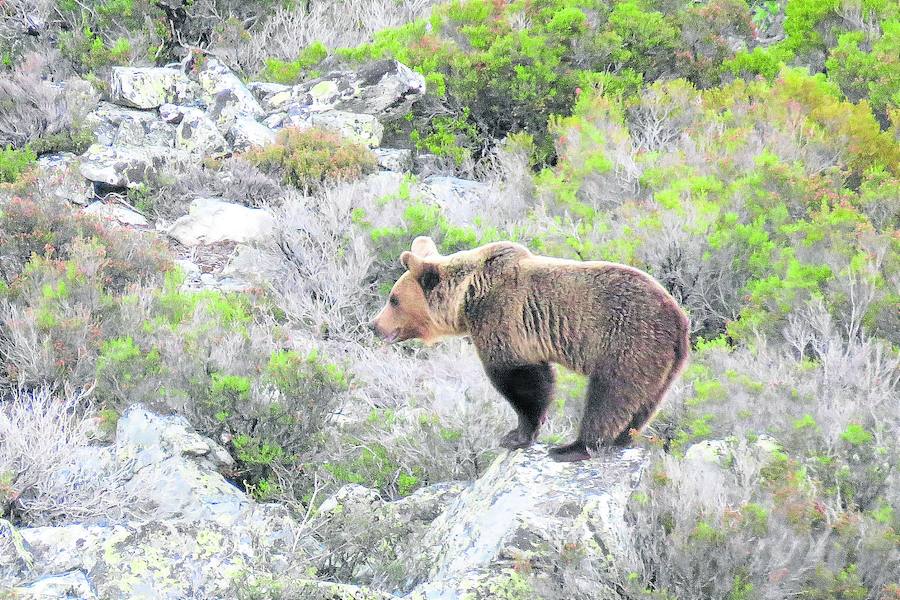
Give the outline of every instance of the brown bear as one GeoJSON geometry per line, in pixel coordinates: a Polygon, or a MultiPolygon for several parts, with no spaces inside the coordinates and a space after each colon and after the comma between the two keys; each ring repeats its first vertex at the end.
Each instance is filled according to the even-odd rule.
{"type": "Polygon", "coordinates": [[[501,440],[501,446],[514,450],[533,444],[552,398],[554,383],[553,362],[589,377],[587,399],[578,437],[574,442],[549,450],[557,461],[575,461],[589,458],[589,451],[605,445],[624,445],[652,419],[668,388],[685,366],[689,352],[689,319],[669,293],[649,275],[635,268],[610,262],[581,262],[534,255],[519,243],[499,242],[445,256],[439,254],[431,238],[417,237],[409,251],[401,253],[400,262],[407,270],[393,286],[387,304],[369,325],[380,336],[392,343],[415,338],[431,343],[443,336],[470,335],[491,383],[515,408],[519,425],[501,440]]]}

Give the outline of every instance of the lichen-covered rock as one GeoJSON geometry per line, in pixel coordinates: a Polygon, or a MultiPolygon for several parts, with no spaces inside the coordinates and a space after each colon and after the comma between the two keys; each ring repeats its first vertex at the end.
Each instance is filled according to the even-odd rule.
{"type": "Polygon", "coordinates": [[[146,508],[155,520],[176,517],[190,521],[202,520],[215,522],[224,526],[230,525],[253,504],[244,493],[225,480],[217,471],[232,465],[232,459],[225,449],[214,442],[197,434],[181,416],[160,417],[139,406],[134,406],[124,413],[117,423],[115,451],[118,462],[133,464],[134,473],[126,485],[127,491],[134,495],[152,499],[154,506],[146,508]]]}
{"type": "Polygon", "coordinates": [[[123,108],[107,102],[101,102],[96,109],[89,113],[85,119],[86,123],[96,135],[97,143],[105,145],[134,146],[174,146],[174,127],[162,120],[158,119],[155,112],[123,108]]]}
{"type": "Polygon", "coordinates": [[[23,598],[183,599],[190,598],[207,599],[233,597],[247,578],[266,579],[281,577],[291,581],[301,578],[309,563],[306,556],[320,550],[283,505],[258,504],[224,479],[217,470],[231,465],[232,460],[221,446],[195,432],[182,417],[156,415],[139,406],[130,407],[118,420],[114,447],[86,447],[85,451],[97,453],[129,473],[127,483],[136,505],[129,507],[127,520],[114,521],[112,516],[93,525],[81,524],[15,529],[0,519],[0,590],[14,589],[23,598]]]}
{"type": "Polygon", "coordinates": [[[197,84],[193,82],[183,73],[177,69],[157,67],[113,67],[110,82],[110,98],[113,103],[136,108],[149,109],[156,108],[165,103],[182,103],[190,101],[196,96],[198,89],[197,84]]]}
{"type": "Polygon", "coordinates": [[[93,196],[93,188],[90,182],[81,175],[79,168],[79,158],[72,153],[65,152],[44,155],[39,158],[37,171],[39,179],[43,181],[45,188],[51,189],[54,196],[59,199],[81,205],[87,204],[93,196]]]}
{"type": "Polygon", "coordinates": [[[111,221],[115,223],[140,227],[147,227],[149,224],[147,220],[143,215],[120,204],[100,202],[95,202],[83,209],[84,213],[93,215],[107,221],[111,221]]]}
{"type": "Polygon", "coordinates": [[[81,157],[79,166],[80,174],[88,180],[116,187],[131,187],[156,181],[164,161],[164,155],[172,149],[153,147],[110,147],[94,143],[81,157]]]}
{"type": "Polygon", "coordinates": [[[22,569],[16,573],[0,572],[0,587],[11,579],[18,588],[54,574],[77,571],[83,572],[98,597],[112,599],[168,599],[233,597],[233,590],[242,577],[264,565],[266,574],[271,576],[275,557],[281,555],[283,564],[287,564],[299,528],[282,507],[257,505],[252,512],[245,513],[239,524],[227,527],[212,523],[177,520],[140,522],[104,527],[87,527],[79,525],[33,528],[20,530],[35,559],[32,569],[22,569]]]}
{"type": "MultiPolygon", "coordinates": [[[[418,584],[411,597],[422,599],[488,598],[495,597],[528,598],[532,583],[520,578],[507,581],[511,569],[525,565],[542,576],[553,572],[563,547],[577,548],[584,556],[600,561],[607,555],[628,552],[627,531],[624,516],[627,501],[638,482],[647,460],[641,449],[606,450],[592,460],[573,463],[557,463],[548,457],[546,446],[536,445],[530,449],[507,453],[496,460],[481,478],[460,494],[430,526],[422,539],[410,545],[407,556],[412,567],[406,588],[418,584]],[[491,595],[490,590],[500,584],[512,586],[524,595],[491,595]]],[[[595,597],[599,600],[619,597],[602,581],[598,581],[595,597]]]]}
{"type": "Polygon", "coordinates": [[[265,113],[254,95],[233,72],[219,60],[212,57],[205,57],[198,75],[198,79],[203,93],[203,98],[208,108],[210,117],[222,131],[227,131],[236,118],[241,117],[255,119],[263,117],[265,113]]]}
{"type": "Polygon", "coordinates": [[[247,88],[251,91],[258,100],[268,97],[281,92],[289,92],[291,87],[288,85],[271,82],[262,82],[256,81],[247,83],[247,88]]]}
{"type": "Polygon", "coordinates": [[[251,149],[269,145],[275,142],[276,137],[275,132],[264,124],[250,118],[240,117],[234,120],[226,136],[227,141],[229,141],[236,152],[242,152],[251,149]]]}
{"type": "Polygon", "coordinates": [[[44,577],[30,584],[12,588],[13,598],[31,600],[93,600],[97,598],[85,574],[80,571],[73,571],[63,574],[44,577]]]}
{"type": "Polygon", "coordinates": [[[284,111],[290,106],[299,106],[314,112],[332,110],[376,116],[385,121],[400,117],[409,111],[413,103],[425,93],[425,78],[394,59],[388,59],[371,63],[356,71],[334,71],[320,78],[299,84],[287,90],[275,89],[263,96],[262,104],[268,113],[284,111]]]}
{"type": "Polygon", "coordinates": [[[217,198],[197,198],[191,204],[189,214],[182,216],[169,227],[168,234],[183,244],[189,246],[227,241],[242,243],[266,239],[272,234],[273,218],[269,212],[261,209],[254,209],[217,198]]]}
{"type": "Polygon", "coordinates": [[[357,143],[373,148],[380,145],[384,130],[383,125],[373,115],[352,113],[341,111],[309,112],[299,109],[292,109],[280,123],[280,127],[296,127],[300,129],[307,129],[313,127],[321,127],[334,130],[346,138],[357,143]]]}
{"type": "Polygon", "coordinates": [[[413,164],[411,151],[407,149],[381,148],[376,148],[373,151],[377,158],[379,167],[385,170],[403,173],[412,170],[413,164]]]}
{"type": "Polygon", "coordinates": [[[182,117],[175,130],[175,147],[195,155],[215,157],[227,153],[229,145],[212,120],[200,110],[193,108],[183,108],[182,117]]]}

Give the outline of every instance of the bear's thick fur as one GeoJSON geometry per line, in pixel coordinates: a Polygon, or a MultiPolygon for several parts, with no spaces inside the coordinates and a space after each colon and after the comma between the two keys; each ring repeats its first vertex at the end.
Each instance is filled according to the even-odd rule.
{"type": "Polygon", "coordinates": [[[670,294],[651,276],[635,268],[608,262],[578,262],[534,255],[519,243],[499,242],[445,256],[439,254],[431,238],[419,237],[399,259],[407,270],[394,285],[387,304],[370,324],[376,333],[391,342],[417,338],[430,343],[443,336],[470,335],[491,382],[518,413],[518,426],[502,439],[501,445],[512,450],[533,444],[554,392],[554,362],[589,377],[586,404],[577,441],[551,450],[552,457],[565,462],[589,458],[589,450],[604,445],[624,445],[652,419],[669,387],[685,366],[689,352],[689,320],[670,294]]]}

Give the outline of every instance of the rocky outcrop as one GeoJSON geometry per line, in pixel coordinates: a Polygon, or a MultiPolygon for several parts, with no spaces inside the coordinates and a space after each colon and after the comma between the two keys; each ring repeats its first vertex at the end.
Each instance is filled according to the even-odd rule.
{"type": "Polygon", "coordinates": [[[191,203],[190,212],[174,222],[167,231],[168,235],[185,245],[210,244],[224,241],[243,242],[265,240],[271,233],[274,219],[269,212],[261,209],[254,209],[216,198],[198,198],[191,203]]]}
{"type": "Polygon", "coordinates": [[[94,202],[84,209],[85,214],[91,214],[107,221],[111,221],[115,223],[137,227],[147,227],[149,223],[145,216],[125,206],[116,203],[94,202]]]}
{"type": "Polygon", "coordinates": [[[120,188],[132,188],[144,184],[152,184],[158,180],[161,173],[177,162],[180,155],[171,148],[152,146],[133,147],[129,146],[105,146],[94,143],[81,157],[79,167],[81,175],[90,181],[120,188]]]}
{"type": "Polygon", "coordinates": [[[187,77],[182,71],[172,68],[158,68],[114,67],[111,72],[110,85],[110,98],[113,103],[141,109],[154,109],[165,103],[185,103],[196,97],[198,90],[198,85],[187,77]]]}
{"type": "MultiPolygon", "coordinates": [[[[428,600],[466,598],[474,600],[497,597],[497,590],[511,585],[528,590],[532,586],[515,574],[525,568],[539,578],[552,578],[562,550],[576,548],[584,559],[604,563],[607,555],[628,552],[627,527],[624,521],[626,502],[639,482],[647,460],[642,449],[607,450],[592,460],[575,463],[558,463],[549,458],[546,446],[537,445],[527,450],[507,453],[496,460],[480,479],[463,492],[432,522],[423,538],[409,548],[408,560],[414,565],[406,587],[413,587],[411,598],[428,600]]],[[[614,589],[598,581],[596,587],[596,600],[619,598],[614,589]]],[[[552,588],[555,582],[547,581],[545,585],[552,588]]]]}
{"type": "Polygon", "coordinates": [[[302,107],[311,112],[320,112],[334,110],[360,114],[376,115],[385,120],[397,118],[407,113],[415,101],[425,94],[425,78],[394,59],[373,62],[357,71],[334,71],[322,77],[288,87],[256,84],[253,88],[261,97],[261,103],[268,113],[286,112],[292,107],[302,107]]]}
{"type": "Polygon", "coordinates": [[[23,544],[19,560],[0,564],[0,589],[12,589],[28,598],[210,598],[231,596],[244,579],[262,574],[269,578],[276,574],[289,573],[302,562],[303,546],[310,538],[300,537],[301,527],[282,506],[255,503],[218,472],[231,464],[231,458],[220,445],[196,433],[182,417],[162,417],[135,405],[119,418],[114,446],[93,446],[93,462],[111,462],[130,473],[126,485],[136,504],[128,507],[126,520],[18,529],[23,544]]]}
{"type": "Polygon", "coordinates": [[[181,114],[175,132],[175,147],[196,156],[205,157],[219,157],[229,152],[229,146],[223,135],[219,131],[212,119],[199,109],[191,108],[186,108],[179,110],[181,114]]]}
{"type": "Polygon", "coordinates": [[[223,130],[229,129],[234,120],[240,117],[257,120],[265,115],[264,111],[251,91],[223,64],[219,60],[210,57],[203,60],[197,77],[202,91],[204,101],[208,108],[210,118],[223,130]]]}

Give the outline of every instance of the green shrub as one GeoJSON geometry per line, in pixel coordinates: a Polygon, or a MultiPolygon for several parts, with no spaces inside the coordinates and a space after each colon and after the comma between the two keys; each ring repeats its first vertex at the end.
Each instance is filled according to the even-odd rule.
{"type": "Polygon", "coordinates": [[[265,172],[280,176],[285,183],[306,191],[311,191],[317,189],[326,182],[355,179],[373,171],[377,164],[375,157],[369,150],[361,145],[343,139],[339,134],[321,129],[300,130],[288,128],[279,132],[275,143],[266,147],[250,151],[244,155],[249,161],[265,172]]]}
{"type": "Polygon", "coordinates": [[[294,84],[304,75],[308,77],[316,75],[311,69],[320,63],[326,58],[328,53],[326,47],[320,42],[314,42],[305,48],[297,59],[288,62],[273,58],[265,60],[265,68],[262,75],[266,80],[284,84],[294,84]]]}
{"type": "Polygon", "coordinates": [[[5,149],[0,146],[0,184],[5,183],[13,183],[17,181],[21,175],[25,171],[35,164],[37,156],[31,147],[26,146],[22,151],[8,146],[5,149]]]}

